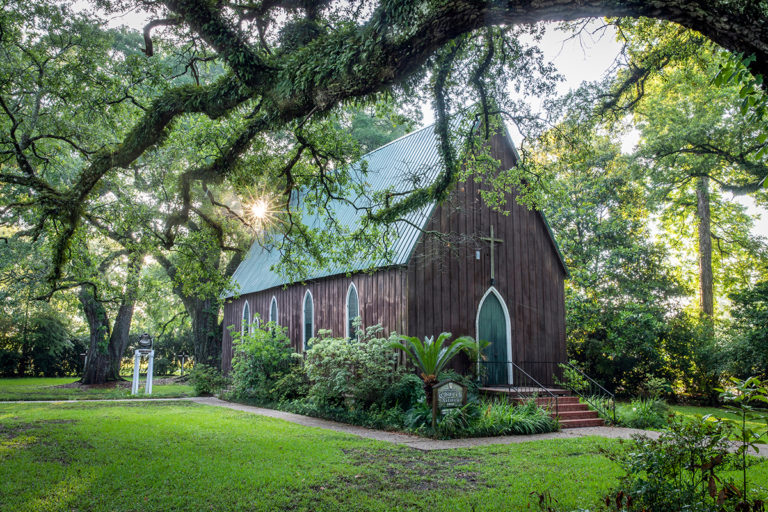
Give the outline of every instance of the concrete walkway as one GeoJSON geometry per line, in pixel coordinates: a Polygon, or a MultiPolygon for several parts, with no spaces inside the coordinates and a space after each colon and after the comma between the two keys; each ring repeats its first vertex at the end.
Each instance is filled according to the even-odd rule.
{"type": "Polygon", "coordinates": [[[197,397],[190,400],[200,404],[223,407],[279,419],[305,426],[322,428],[370,439],[408,446],[417,449],[426,451],[476,447],[477,446],[513,444],[553,439],[566,439],[593,436],[630,439],[633,434],[640,433],[656,438],[660,432],[610,427],[591,427],[567,429],[559,432],[531,435],[522,435],[440,440],[436,440],[403,433],[383,431],[280,411],[224,401],[213,397],[197,397]]]}
{"type": "MultiPolygon", "coordinates": [[[[573,428],[551,433],[538,434],[443,440],[435,440],[402,433],[382,431],[275,410],[224,401],[213,397],[196,397],[188,400],[201,404],[228,408],[283,420],[309,427],[316,427],[354,435],[364,438],[404,445],[424,451],[464,448],[491,445],[504,445],[554,439],[568,439],[592,436],[619,439],[629,439],[637,433],[655,439],[660,436],[661,432],[619,427],[595,427],[573,428]]],[[[768,458],[768,445],[761,445],[759,452],[749,452],[755,455],[768,458]]],[[[736,449],[737,443],[733,442],[733,449],[736,449]]]]}
{"type": "MultiPolygon", "coordinates": [[[[198,404],[231,409],[283,420],[303,426],[321,428],[374,440],[397,444],[425,451],[453,449],[492,445],[504,445],[555,439],[568,439],[592,436],[619,439],[629,439],[637,433],[655,439],[660,436],[660,432],[619,427],[590,427],[566,429],[558,432],[539,434],[444,440],[436,440],[403,433],[383,431],[280,411],[224,401],[214,397],[194,397],[192,398],[160,398],[76,400],[16,401],[0,401],[1,404],[27,403],[129,402],[176,401],[190,401],[198,404]]],[[[768,458],[768,445],[760,445],[759,451],[750,451],[752,455],[768,458]]],[[[733,451],[737,448],[737,443],[733,441],[733,451]]]]}

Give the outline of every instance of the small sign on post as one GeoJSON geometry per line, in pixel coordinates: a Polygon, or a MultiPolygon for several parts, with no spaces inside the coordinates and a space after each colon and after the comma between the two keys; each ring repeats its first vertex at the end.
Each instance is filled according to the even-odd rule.
{"type": "Polygon", "coordinates": [[[433,431],[436,427],[436,420],[438,412],[442,415],[446,414],[450,409],[459,408],[467,404],[467,388],[464,386],[452,380],[445,380],[433,386],[432,402],[432,423],[433,431]]]}

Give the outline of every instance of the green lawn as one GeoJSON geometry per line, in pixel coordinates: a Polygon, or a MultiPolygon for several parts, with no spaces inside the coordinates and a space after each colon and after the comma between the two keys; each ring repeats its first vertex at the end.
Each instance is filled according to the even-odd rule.
{"type": "Polygon", "coordinates": [[[28,511],[83,510],[93,511],[244,510],[521,510],[528,504],[530,491],[549,489],[562,504],[572,508],[596,503],[609,487],[617,473],[615,465],[597,453],[599,447],[612,444],[598,438],[541,442],[429,453],[229,410],[184,402],[126,403],[0,404],[0,510],[28,511]]]}
{"type": "MultiPolygon", "coordinates": [[[[677,405],[670,405],[676,414],[688,417],[711,415],[718,418],[724,419],[728,419],[741,422],[741,417],[735,413],[727,409],[712,407],[689,406],[677,405]]],[[[761,429],[765,429],[766,425],[765,421],[759,421],[756,419],[747,419],[747,426],[751,427],[754,430],[761,429]]]]}
{"type": "MultiPolygon", "coordinates": [[[[614,483],[620,469],[598,452],[600,448],[616,447],[617,441],[598,438],[567,439],[434,452],[425,452],[230,410],[184,402],[82,403],[49,404],[0,404],[0,510],[26,511],[311,510],[359,510],[500,511],[525,510],[533,492],[549,490],[562,510],[594,506],[614,483]]],[[[752,468],[752,479],[764,486],[768,485],[768,465],[752,468]]]]}
{"type": "MultiPolygon", "coordinates": [[[[130,398],[130,388],[95,389],[65,388],[55,387],[62,385],[72,383],[79,380],[75,377],[66,377],[64,378],[12,378],[0,379],[0,401],[17,400],[52,400],[130,398]]],[[[167,384],[163,385],[154,383],[152,397],[184,397],[193,395],[193,390],[191,386],[184,384],[167,384]]],[[[139,397],[143,399],[144,378],[142,376],[139,397]]]]}

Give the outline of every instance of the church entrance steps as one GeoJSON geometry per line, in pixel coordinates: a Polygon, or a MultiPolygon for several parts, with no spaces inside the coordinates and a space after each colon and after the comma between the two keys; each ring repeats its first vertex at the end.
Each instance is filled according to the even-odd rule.
{"type": "Polygon", "coordinates": [[[515,396],[527,396],[532,397],[536,396],[541,398],[543,394],[567,397],[571,395],[570,391],[566,389],[556,388],[546,388],[544,389],[536,387],[523,387],[521,386],[512,388],[505,386],[485,386],[478,389],[482,393],[491,395],[495,394],[515,396]]]}
{"type": "Polygon", "coordinates": [[[539,406],[549,408],[551,416],[558,419],[561,429],[605,426],[605,421],[599,417],[598,413],[592,409],[586,404],[581,402],[577,396],[570,396],[570,391],[564,389],[554,388],[541,389],[533,388],[529,390],[525,388],[489,387],[484,387],[479,389],[481,393],[492,396],[505,397],[511,402],[520,403],[534,399],[539,406]],[[556,399],[557,404],[553,403],[556,399]]]}

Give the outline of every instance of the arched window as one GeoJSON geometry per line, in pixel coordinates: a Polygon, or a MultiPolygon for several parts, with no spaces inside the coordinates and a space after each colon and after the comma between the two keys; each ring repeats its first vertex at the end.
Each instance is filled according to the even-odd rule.
{"type": "Polygon", "coordinates": [[[305,351],[308,347],[308,341],[314,337],[314,311],[313,298],[311,292],[307,290],[304,297],[303,306],[303,347],[305,351]]]}
{"type": "Polygon", "coordinates": [[[278,307],[276,297],[273,296],[271,301],[269,317],[269,321],[274,323],[277,324],[278,320],[278,307]]]}
{"type": "Polygon", "coordinates": [[[346,308],[345,337],[352,338],[355,334],[355,329],[353,325],[353,321],[360,316],[359,311],[359,306],[358,293],[354,283],[351,283],[348,289],[346,304],[346,308]]]}
{"type": "Polygon", "coordinates": [[[247,300],[246,300],[243,307],[241,326],[241,336],[251,332],[251,326],[250,328],[251,321],[251,317],[249,304],[247,300]]]}

